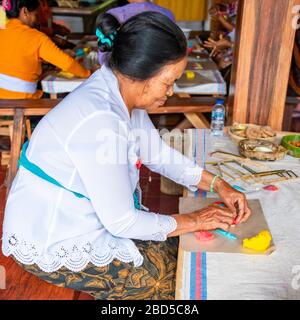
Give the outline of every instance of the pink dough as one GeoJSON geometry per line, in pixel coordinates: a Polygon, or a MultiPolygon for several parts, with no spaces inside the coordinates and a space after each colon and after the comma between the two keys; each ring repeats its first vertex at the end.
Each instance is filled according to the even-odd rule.
{"type": "Polygon", "coordinates": [[[210,232],[206,231],[197,231],[199,232],[194,232],[194,234],[197,240],[202,241],[209,241],[214,239],[215,237],[215,235],[210,232]]]}

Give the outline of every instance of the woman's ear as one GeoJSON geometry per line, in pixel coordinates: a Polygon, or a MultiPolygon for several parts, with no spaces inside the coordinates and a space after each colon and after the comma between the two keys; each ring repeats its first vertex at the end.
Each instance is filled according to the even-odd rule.
{"type": "Polygon", "coordinates": [[[19,18],[22,20],[26,19],[27,16],[28,18],[28,13],[29,13],[27,8],[26,7],[22,7],[20,10],[19,14],[19,18]]]}

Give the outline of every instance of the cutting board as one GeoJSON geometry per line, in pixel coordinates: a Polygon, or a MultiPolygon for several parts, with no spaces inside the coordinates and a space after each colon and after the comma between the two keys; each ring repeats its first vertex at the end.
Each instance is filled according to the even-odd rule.
{"type": "Polygon", "coordinates": [[[194,78],[188,78],[187,75],[186,70],[176,82],[176,84],[179,88],[183,88],[196,86],[206,84],[214,83],[214,80],[209,79],[209,78],[202,75],[197,71],[193,71],[194,73],[194,78]]]}
{"type": "MultiPolygon", "coordinates": [[[[264,252],[259,252],[249,249],[243,248],[242,241],[245,238],[250,238],[256,235],[263,230],[267,230],[271,233],[260,204],[259,200],[255,199],[256,200],[248,200],[249,205],[253,213],[247,221],[229,229],[228,231],[239,238],[236,240],[232,240],[220,235],[215,235],[215,239],[208,241],[198,241],[193,233],[188,233],[180,236],[180,246],[184,251],[199,252],[209,252],[232,253],[252,254],[261,255],[268,255],[275,251],[275,247],[273,239],[269,248],[269,249],[264,252]]],[[[186,198],[180,198],[179,209],[180,214],[190,213],[203,208],[217,201],[221,201],[220,199],[202,198],[186,198]]]]}

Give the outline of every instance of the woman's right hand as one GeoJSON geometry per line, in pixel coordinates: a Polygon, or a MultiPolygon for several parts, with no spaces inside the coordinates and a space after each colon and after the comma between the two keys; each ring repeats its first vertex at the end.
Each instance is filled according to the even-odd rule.
{"type": "Polygon", "coordinates": [[[232,224],[236,217],[236,214],[232,212],[226,207],[221,207],[217,205],[211,205],[207,207],[195,212],[191,213],[195,220],[196,226],[195,224],[196,230],[194,231],[204,231],[211,230],[219,228],[227,231],[232,224]]]}
{"type": "Polygon", "coordinates": [[[213,204],[205,208],[196,211],[191,213],[183,214],[176,214],[171,216],[176,219],[177,226],[176,230],[167,235],[170,237],[179,236],[189,232],[204,231],[217,229],[219,228],[227,231],[234,222],[237,217],[236,213],[232,212],[226,207],[222,207],[213,204]]]}

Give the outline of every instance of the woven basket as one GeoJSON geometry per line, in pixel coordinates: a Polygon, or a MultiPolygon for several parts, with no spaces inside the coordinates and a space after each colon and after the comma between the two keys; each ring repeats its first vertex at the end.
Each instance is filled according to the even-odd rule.
{"type": "Polygon", "coordinates": [[[57,3],[59,7],[78,8],[79,6],[79,1],[77,0],[57,0],[57,3]]]}
{"type": "Polygon", "coordinates": [[[245,139],[239,142],[239,150],[240,154],[248,158],[256,160],[267,161],[271,161],[280,160],[284,158],[287,153],[287,150],[283,147],[274,143],[269,141],[265,141],[261,139],[245,139]],[[258,151],[254,150],[259,147],[263,147],[268,148],[272,150],[272,152],[268,152],[258,151]]]}
{"type": "MultiPolygon", "coordinates": [[[[246,137],[242,137],[235,134],[232,131],[233,126],[232,126],[228,128],[228,134],[235,144],[238,145],[240,141],[244,140],[245,139],[249,139],[246,137]]],[[[275,142],[276,138],[276,134],[274,137],[262,138],[258,138],[261,140],[273,142],[275,142]]],[[[262,126],[251,124],[243,124],[243,126],[254,128],[259,128],[262,126]]]]}

